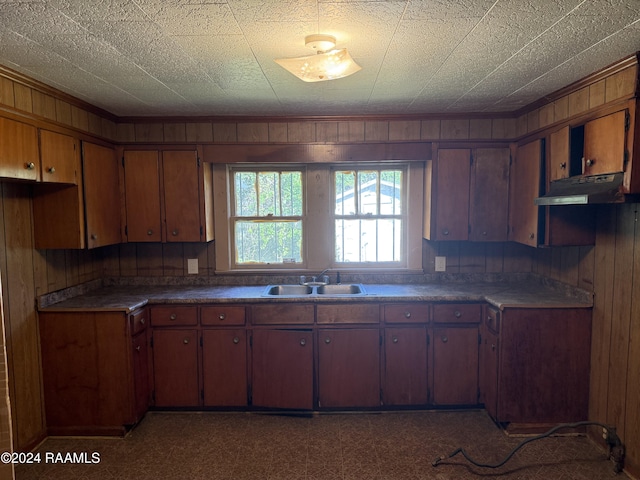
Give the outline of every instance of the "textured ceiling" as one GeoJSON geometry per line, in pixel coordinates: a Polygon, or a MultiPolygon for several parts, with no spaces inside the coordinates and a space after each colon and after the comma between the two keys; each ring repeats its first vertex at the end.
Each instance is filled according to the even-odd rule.
{"type": "Polygon", "coordinates": [[[0,0],[0,64],[1,64],[120,116],[173,115],[328,115],[405,114],[514,111],[640,49],[640,0],[187,0],[0,0]],[[304,83],[277,65],[273,59],[312,54],[304,44],[304,36],[315,33],[331,34],[337,38],[337,47],[346,47],[363,69],[350,77],[327,82],[304,83]]]}

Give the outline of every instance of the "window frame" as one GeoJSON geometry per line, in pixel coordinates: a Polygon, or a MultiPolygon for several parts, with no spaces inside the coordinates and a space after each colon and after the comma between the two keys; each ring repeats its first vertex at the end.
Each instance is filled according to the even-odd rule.
{"type": "Polygon", "coordinates": [[[307,273],[316,273],[327,268],[347,273],[364,273],[422,274],[424,189],[425,163],[418,161],[401,162],[395,161],[357,162],[275,162],[267,164],[245,163],[214,163],[213,168],[214,220],[215,236],[215,274],[279,273],[285,275],[295,275],[307,273]],[[303,170],[303,213],[307,221],[303,228],[302,263],[282,264],[235,265],[235,245],[231,243],[230,220],[233,199],[231,187],[233,176],[229,173],[234,169],[244,168],[264,171],[270,168],[278,169],[303,170]],[[401,264],[361,263],[337,263],[335,252],[335,194],[332,176],[333,169],[343,170],[372,168],[376,169],[393,168],[404,164],[406,169],[403,181],[405,188],[404,253],[401,264]],[[327,203],[327,193],[330,197],[327,203]]]}

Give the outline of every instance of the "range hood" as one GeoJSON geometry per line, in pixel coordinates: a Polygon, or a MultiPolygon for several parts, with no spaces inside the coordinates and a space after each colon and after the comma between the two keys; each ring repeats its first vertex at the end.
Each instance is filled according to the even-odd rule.
{"type": "Polygon", "coordinates": [[[536,205],[571,205],[613,203],[623,203],[626,197],[622,191],[622,186],[624,174],[620,172],[616,173],[587,176],[576,176],[558,180],[551,182],[548,191],[545,195],[534,200],[536,205]]]}

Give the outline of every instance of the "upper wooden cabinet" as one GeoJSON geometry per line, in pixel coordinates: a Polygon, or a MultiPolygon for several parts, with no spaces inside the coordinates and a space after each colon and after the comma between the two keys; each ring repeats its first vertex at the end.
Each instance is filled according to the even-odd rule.
{"type": "Polygon", "coordinates": [[[125,150],[123,156],[126,208],[126,224],[127,240],[131,242],[201,242],[213,240],[213,219],[212,166],[208,163],[202,163],[197,150],[150,150],[145,151],[125,150]]]}
{"type": "Polygon", "coordinates": [[[538,139],[517,147],[514,159],[511,166],[510,179],[509,218],[509,227],[508,240],[532,246],[537,247],[539,227],[539,207],[534,204],[534,199],[541,195],[541,171],[543,155],[544,140],[538,139]]]}
{"type": "Polygon", "coordinates": [[[114,149],[94,144],[83,142],[82,149],[83,181],[78,185],[67,186],[57,185],[42,185],[35,189],[33,197],[34,231],[35,249],[70,249],[93,248],[121,242],[120,195],[118,162],[114,149]]]}
{"type": "Polygon", "coordinates": [[[38,139],[36,127],[24,123],[5,118],[0,118],[0,177],[7,178],[36,181],[40,179],[40,161],[38,155],[38,139]]]}
{"type": "Polygon", "coordinates": [[[584,157],[583,171],[584,175],[594,175],[621,172],[625,170],[625,160],[627,127],[629,114],[625,109],[596,119],[588,122],[584,125],[584,157]]]}
{"type": "Polygon", "coordinates": [[[439,149],[435,160],[427,163],[425,172],[426,181],[424,237],[431,240],[505,241],[507,236],[509,172],[510,152],[509,148],[478,148],[476,149],[439,149]]]}
{"type": "Polygon", "coordinates": [[[78,146],[78,140],[71,136],[46,130],[40,130],[40,144],[41,178],[43,182],[56,183],[77,184],[79,179],[80,171],[80,154],[78,146]]]}

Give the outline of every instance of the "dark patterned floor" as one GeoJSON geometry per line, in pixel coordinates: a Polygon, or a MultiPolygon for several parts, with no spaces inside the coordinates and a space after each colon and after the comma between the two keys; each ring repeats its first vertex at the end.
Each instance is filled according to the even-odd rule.
{"type": "Polygon", "coordinates": [[[353,479],[410,480],[414,479],[455,480],[486,478],[495,479],[594,479],[627,479],[624,474],[615,475],[612,464],[603,452],[584,436],[551,437],[526,444],[504,467],[494,470],[472,466],[460,455],[433,467],[432,462],[437,457],[462,447],[475,459],[484,463],[500,462],[522,439],[507,436],[495,426],[484,411],[430,411],[374,414],[327,414],[303,417],[241,413],[149,413],[140,425],[124,439],[102,438],[49,438],[39,448],[43,461],[38,465],[20,466],[16,472],[17,480],[46,479],[209,479],[213,480],[226,479],[305,479],[312,480],[353,479]],[[99,453],[100,462],[96,464],[44,464],[46,452],[54,453],[86,453],[89,461],[93,452],[99,453]]]}

